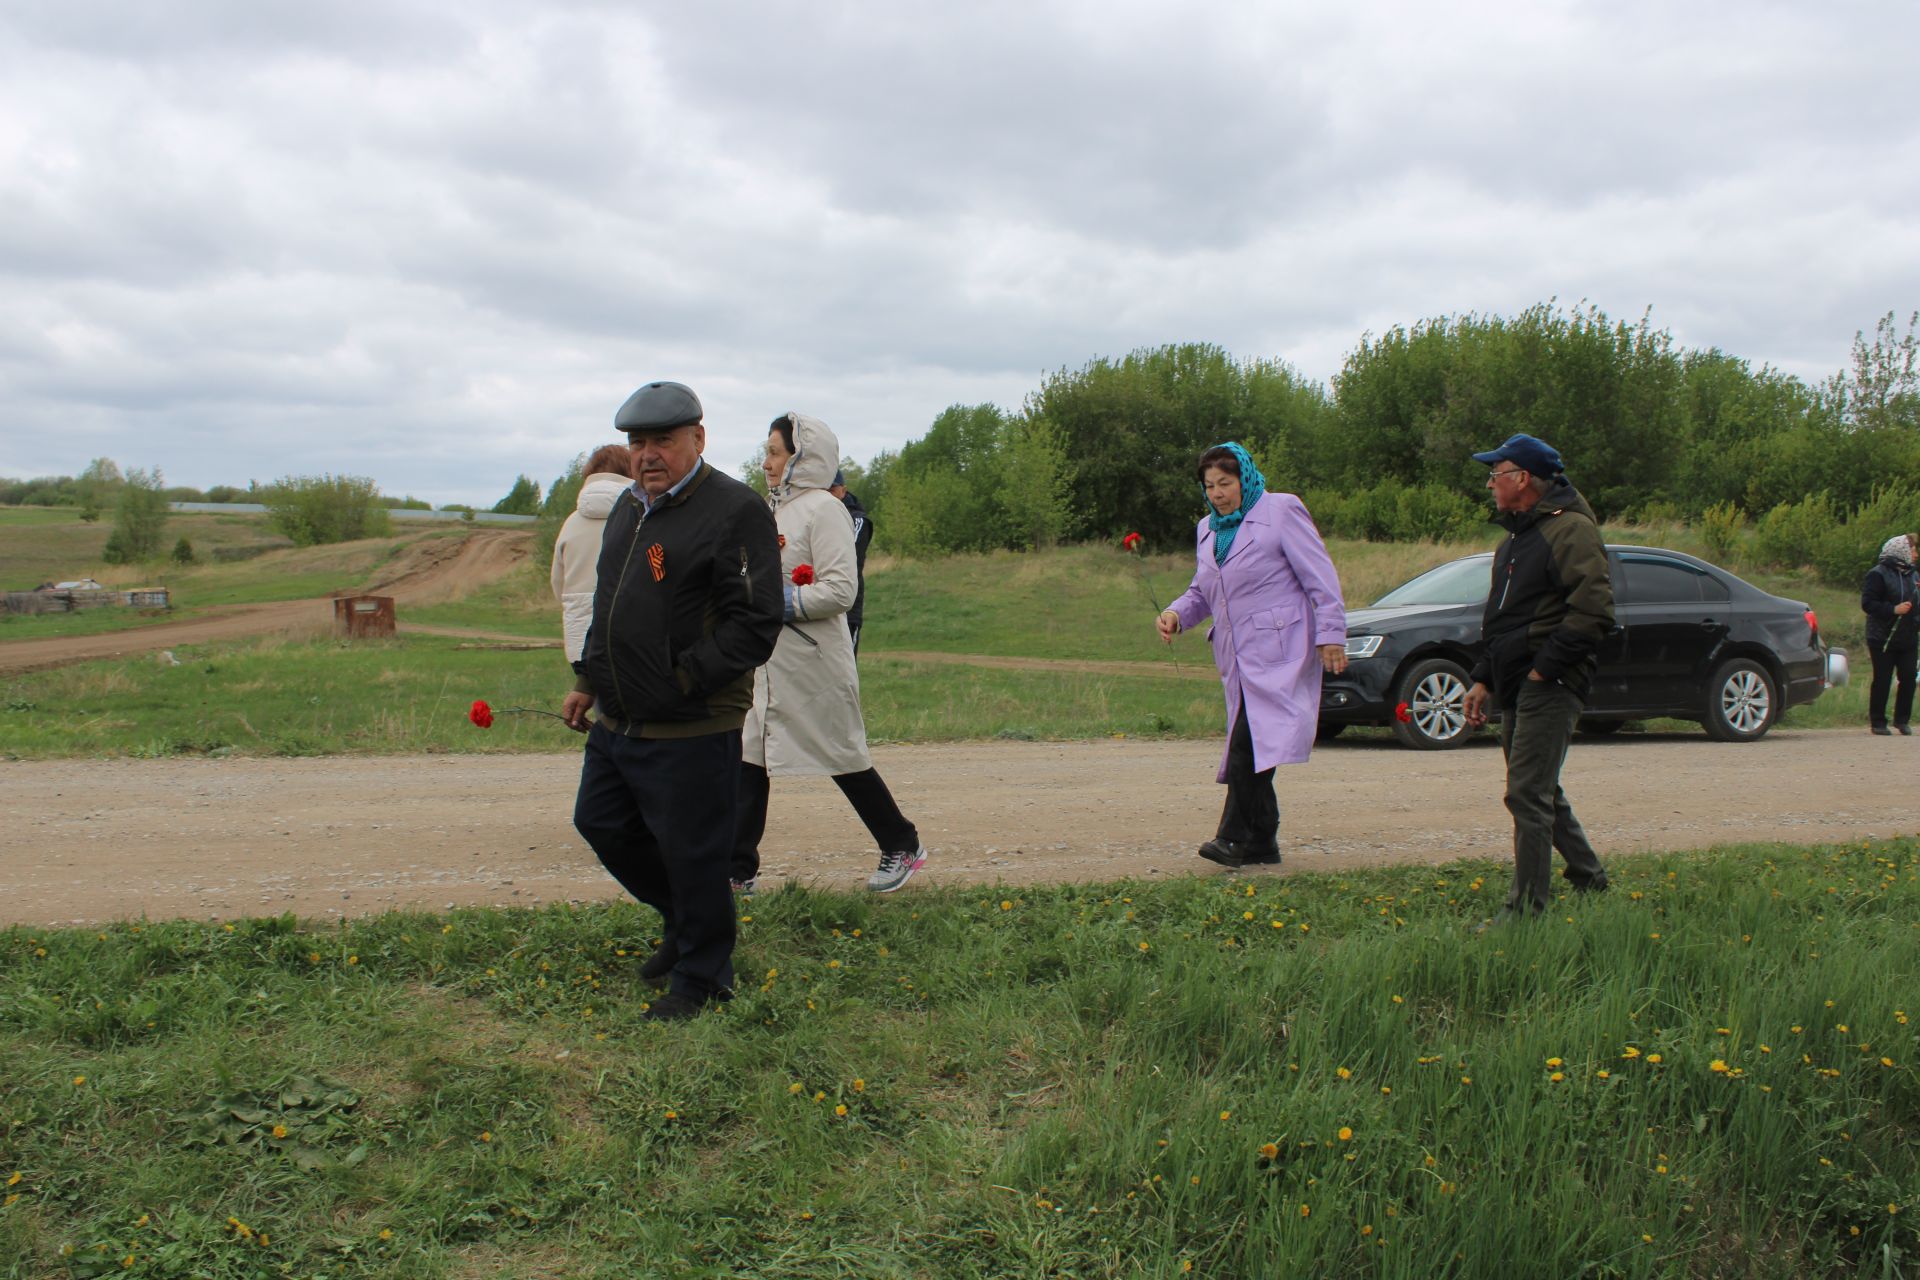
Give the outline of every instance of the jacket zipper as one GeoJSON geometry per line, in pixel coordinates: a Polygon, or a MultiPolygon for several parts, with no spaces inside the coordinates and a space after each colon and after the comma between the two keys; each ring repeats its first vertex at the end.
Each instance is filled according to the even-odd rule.
{"type": "MultiPolygon", "coordinates": [[[[627,572],[630,567],[632,555],[637,548],[642,526],[647,515],[643,507],[635,526],[616,586],[614,596],[608,607],[608,618],[610,630],[615,611],[618,605],[621,588],[627,579],[627,572]]],[[[624,693],[615,663],[615,646],[611,634],[607,643],[609,669],[614,679],[614,693],[620,705],[623,719],[631,722],[633,718],[624,701],[624,693]]]]}
{"type": "Polygon", "coordinates": [[[1506,579],[1499,604],[1496,608],[1496,612],[1504,609],[1511,587],[1514,575],[1514,568],[1513,557],[1515,553],[1511,550],[1516,538],[1515,534],[1510,533],[1509,542],[1510,546],[1506,579]]]}

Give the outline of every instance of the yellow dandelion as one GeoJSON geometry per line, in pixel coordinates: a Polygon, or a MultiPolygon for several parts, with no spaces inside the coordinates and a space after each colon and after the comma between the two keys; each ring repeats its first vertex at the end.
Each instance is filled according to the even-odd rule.
{"type": "Polygon", "coordinates": [[[679,1118],[677,1112],[671,1108],[664,1111],[664,1118],[668,1120],[676,1120],[679,1118]]]}
{"type": "Polygon", "coordinates": [[[837,1104],[834,1110],[834,1114],[839,1117],[845,1117],[848,1113],[848,1107],[844,1103],[837,1104]]]}
{"type": "Polygon", "coordinates": [[[1798,1025],[1793,1025],[1790,1029],[1791,1034],[1800,1035],[1803,1030],[1802,1026],[1798,1025]]]}
{"type": "Polygon", "coordinates": [[[864,1079],[857,1078],[852,1081],[852,1087],[855,1092],[863,1092],[865,1087],[864,1079]]]}
{"type": "Polygon", "coordinates": [[[1560,1068],[1563,1064],[1563,1060],[1558,1057],[1550,1057],[1546,1059],[1546,1065],[1550,1068],[1560,1068]]]}
{"type": "Polygon", "coordinates": [[[1595,1072],[1596,1077],[1603,1080],[1610,1079],[1610,1072],[1604,1069],[1600,1069],[1595,1072]]]}
{"type": "Polygon", "coordinates": [[[1554,1083],[1564,1082],[1565,1076],[1562,1071],[1555,1071],[1550,1074],[1550,1081],[1554,1083]]]}
{"type": "Polygon", "coordinates": [[[359,957],[356,955],[349,955],[347,958],[347,964],[351,966],[359,964],[359,957]]]}
{"type": "Polygon", "coordinates": [[[1000,904],[1000,909],[1004,912],[1012,911],[1013,903],[1009,900],[1002,900],[1000,904]]]}
{"type": "Polygon", "coordinates": [[[1715,1059],[1710,1062],[1709,1067],[1710,1071],[1720,1074],[1726,1074],[1729,1070],[1728,1064],[1722,1059],[1715,1059]]]}
{"type": "Polygon", "coordinates": [[[391,1228],[382,1228],[378,1234],[378,1238],[383,1241],[390,1241],[393,1237],[393,1232],[391,1228]]]}
{"type": "Polygon", "coordinates": [[[1311,1209],[1309,1205],[1302,1203],[1299,1208],[1299,1216],[1304,1219],[1310,1217],[1311,1209]]]}
{"type": "Polygon", "coordinates": [[[838,969],[842,967],[841,961],[837,959],[833,959],[828,962],[828,969],[838,969]]]}
{"type": "Polygon", "coordinates": [[[811,1211],[803,1211],[799,1216],[802,1221],[813,1221],[815,1214],[811,1211]]]}
{"type": "Polygon", "coordinates": [[[1621,1057],[1628,1060],[1635,1059],[1641,1056],[1641,1052],[1636,1046],[1628,1045],[1623,1050],[1621,1057]]]}
{"type": "Polygon", "coordinates": [[[77,1075],[73,1077],[72,1084],[77,1087],[82,1086],[86,1083],[86,1077],[83,1075],[77,1075]]]}
{"type": "Polygon", "coordinates": [[[813,1101],[816,1103],[823,1102],[826,1096],[824,1091],[817,1091],[813,1096],[813,1101]]]}
{"type": "Polygon", "coordinates": [[[6,1185],[10,1187],[18,1185],[23,1179],[23,1173],[16,1171],[10,1175],[6,1185]]]}
{"type": "Polygon", "coordinates": [[[150,1215],[143,1213],[134,1223],[135,1228],[144,1228],[150,1223],[150,1215]]]}
{"type": "Polygon", "coordinates": [[[493,1136],[490,1131],[483,1131],[479,1136],[479,1140],[483,1142],[489,1143],[493,1140],[493,1136]]]}
{"type": "Polygon", "coordinates": [[[1647,1060],[1649,1064],[1656,1065],[1662,1064],[1663,1056],[1658,1053],[1647,1054],[1647,1060]]]}
{"type": "Polygon", "coordinates": [[[288,1135],[288,1130],[284,1124],[275,1124],[272,1129],[272,1136],[276,1139],[285,1139],[288,1135]]]}
{"type": "Polygon", "coordinates": [[[1361,1236],[1371,1236],[1374,1232],[1374,1227],[1370,1224],[1363,1224],[1360,1229],[1361,1236]]]}
{"type": "Polygon", "coordinates": [[[1278,1147],[1276,1143],[1269,1142],[1261,1145],[1259,1149],[1259,1153],[1262,1158],[1271,1160],[1278,1156],[1278,1147]]]}
{"type": "Polygon", "coordinates": [[[1649,1244],[1653,1243],[1654,1237],[1650,1234],[1643,1233],[1641,1238],[1643,1242],[1649,1244]]]}
{"type": "Polygon", "coordinates": [[[1221,1121],[1226,1121],[1230,1119],[1231,1115],[1231,1110],[1221,1110],[1218,1115],[1218,1119],[1221,1121]]]}
{"type": "Polygon", "coordinates": [[[1336,1069],[1336,1075],[1342,1080],[1346,1080],[1351,1078],[1352,1073],[1349,1068],[1343,1066],[1336,1069]]]}
{"type": "Polygon", "coordinates": [[[1353,1136],[1353,1130],[1347,1126],[1342,1126],[1337,1132],[1338,1139],[1343,1142],[1350,1141],[1353,1136]]]}
{"type": "Polygon", "coordinates": [[[1469,1076],[1463,1076],[1459,1078],[1462,1085],[1472,1085],[1472,1078],[1469,1076]]]}
{"type": "Polygon", "coordinates": [[[1145,941],[1141,941],[1138,945],[1138,950],[1143,953],[1150,950],[1150,944],[1145,941]]]}
{"type": "Polygon", "coordinates": [[[1879,1060],[1883,1066],[1891,1068],[1895,1065],[1894,1061],[1888,1056],[1884,1056],[1879,1060]]]}
{"type": "Polygon", "coordinates": [[[1401,996],[1396,994],[1391,997],[1392,1003],[1397,1004],[1403,1004],[1405,999],[1401,996]]]}
{"type": "Polygon", "coordinates": [[[790,1095],[797,1095],[803,1092],[803,1085],[797,1081],[791,1083],[788,1087],[788,1091],[790,1095]]]}

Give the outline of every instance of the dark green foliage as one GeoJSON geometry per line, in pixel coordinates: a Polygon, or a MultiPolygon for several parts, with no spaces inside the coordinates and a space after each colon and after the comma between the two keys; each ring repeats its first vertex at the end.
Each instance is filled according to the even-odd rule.
{"type": "Polygon", "coordinates": [[[366,477],[325,475],[283,478],[257,493],[258,499],[267,506],[271,524],[298,546],[313,546],[384,535],[390,530],[390,520],[374,481],[366,477]]]}
{"type": "Polygon", "coordinates": [[[118,491],[114,526],[102,554],[102,559],[111,564],[130,564],[156,559],[160,553],[161,538],[168,511],[161,474],[158,468],[146,471],[136,468],[127,473],[118,491]]]}
{"type": "Polygon", "coordinates": [[[491,511],[496,514],[539,515],[542,509],[540,485],[535,481],[523,474],[518,477],[507,495],[492,506],[491,511]]]}
{"type": "Polygon", "coordinates": [[[189,565],[195,562],[195,554],[191,541],[183,536],[176,543],[170,557],[173,563],[181,565],[189,565]]]}

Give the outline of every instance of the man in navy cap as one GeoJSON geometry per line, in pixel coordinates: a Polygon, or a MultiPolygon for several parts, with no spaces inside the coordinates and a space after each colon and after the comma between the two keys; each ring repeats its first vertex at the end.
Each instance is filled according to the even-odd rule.
{"type": "Polygon", "coordinates": [[[619,496],[604,530],[578,683],[561,708],[570,726],[588,733],[574,824],[621,886],[661,913],[663,942],[641,967],[642,980],[670,988],[646,1010],[647,1020],[682,1020],[731,995],[736,921],[727,875],[737,819],[743,723],[753,701],[753,674],[770,656],[783,621],[779,540],[771,511],[754,491],[704,462],[703,408],[692,390],[676,382],[653,382],[637,390],[616,413],[615,427],[628,435],[634,485],[619,496]]]}
{"type": "Polygon", "coordinates": [[[1508,537],[1494,557],[1490,594],[1483,613],[1483,651],[1473,670],[1464,708],[1470,726],[1485,724],[1490,700],[1501,710],[1501,742],[1507,765],[1506,804],[1514,821],[1514,877],[1502,920],[1544,912],[1548,902],[1553,850],[1558,849],[1566,863],[1563,875],[1579,892],[1605,890],[1607,876],[1560,786],[1560,772],[1593,679],[1599,642],[1613,623],[1613,600],[1605,549],[1591,508],[1568,481],[1558,451],[1530,434],[1515,434],[1496,449],[1471,455],[1490,468],[1487,482],[1508,537]]]}

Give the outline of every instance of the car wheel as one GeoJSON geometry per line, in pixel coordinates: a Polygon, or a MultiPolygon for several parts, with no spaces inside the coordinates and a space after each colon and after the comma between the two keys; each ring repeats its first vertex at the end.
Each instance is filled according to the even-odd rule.
{"type": "Polygon", "coordinates": [[[1624,727],[1625,721],[1608,719],[1581,718],[1577,723],[1577,728],[1581,733],[1591,736],[1606,736],[1614,734],[1624,727]]]}
{"type": "Polygon", "coordinates": [[[1703,724],[1711,737],[1726,742],[1750,742],[1764,736],[1778,717],[1779,705],[1773,678],[1763,666],[1749,659],[1734,659],[1720,665],[1709,682],[1703,724]]]}
{"type": "Polygon", "coordinates": [[[1322,722],[1317,725],[1315,740],[1318,743],[1328,742],[1339,736],[1348,725],[1341,723],[1330,723],[1322,722]]]}
{"type": "Polygon", "coordinates": [[[1444,749],[1460,746],[1472,735],[1465,718],[1464,701],[1469,688],[1466,672],[1457,664],[1446,659],[1427,659],[1410,666],[1395,687],[1393,731],[1402,744],[1418,749],[1444,749]]]}

